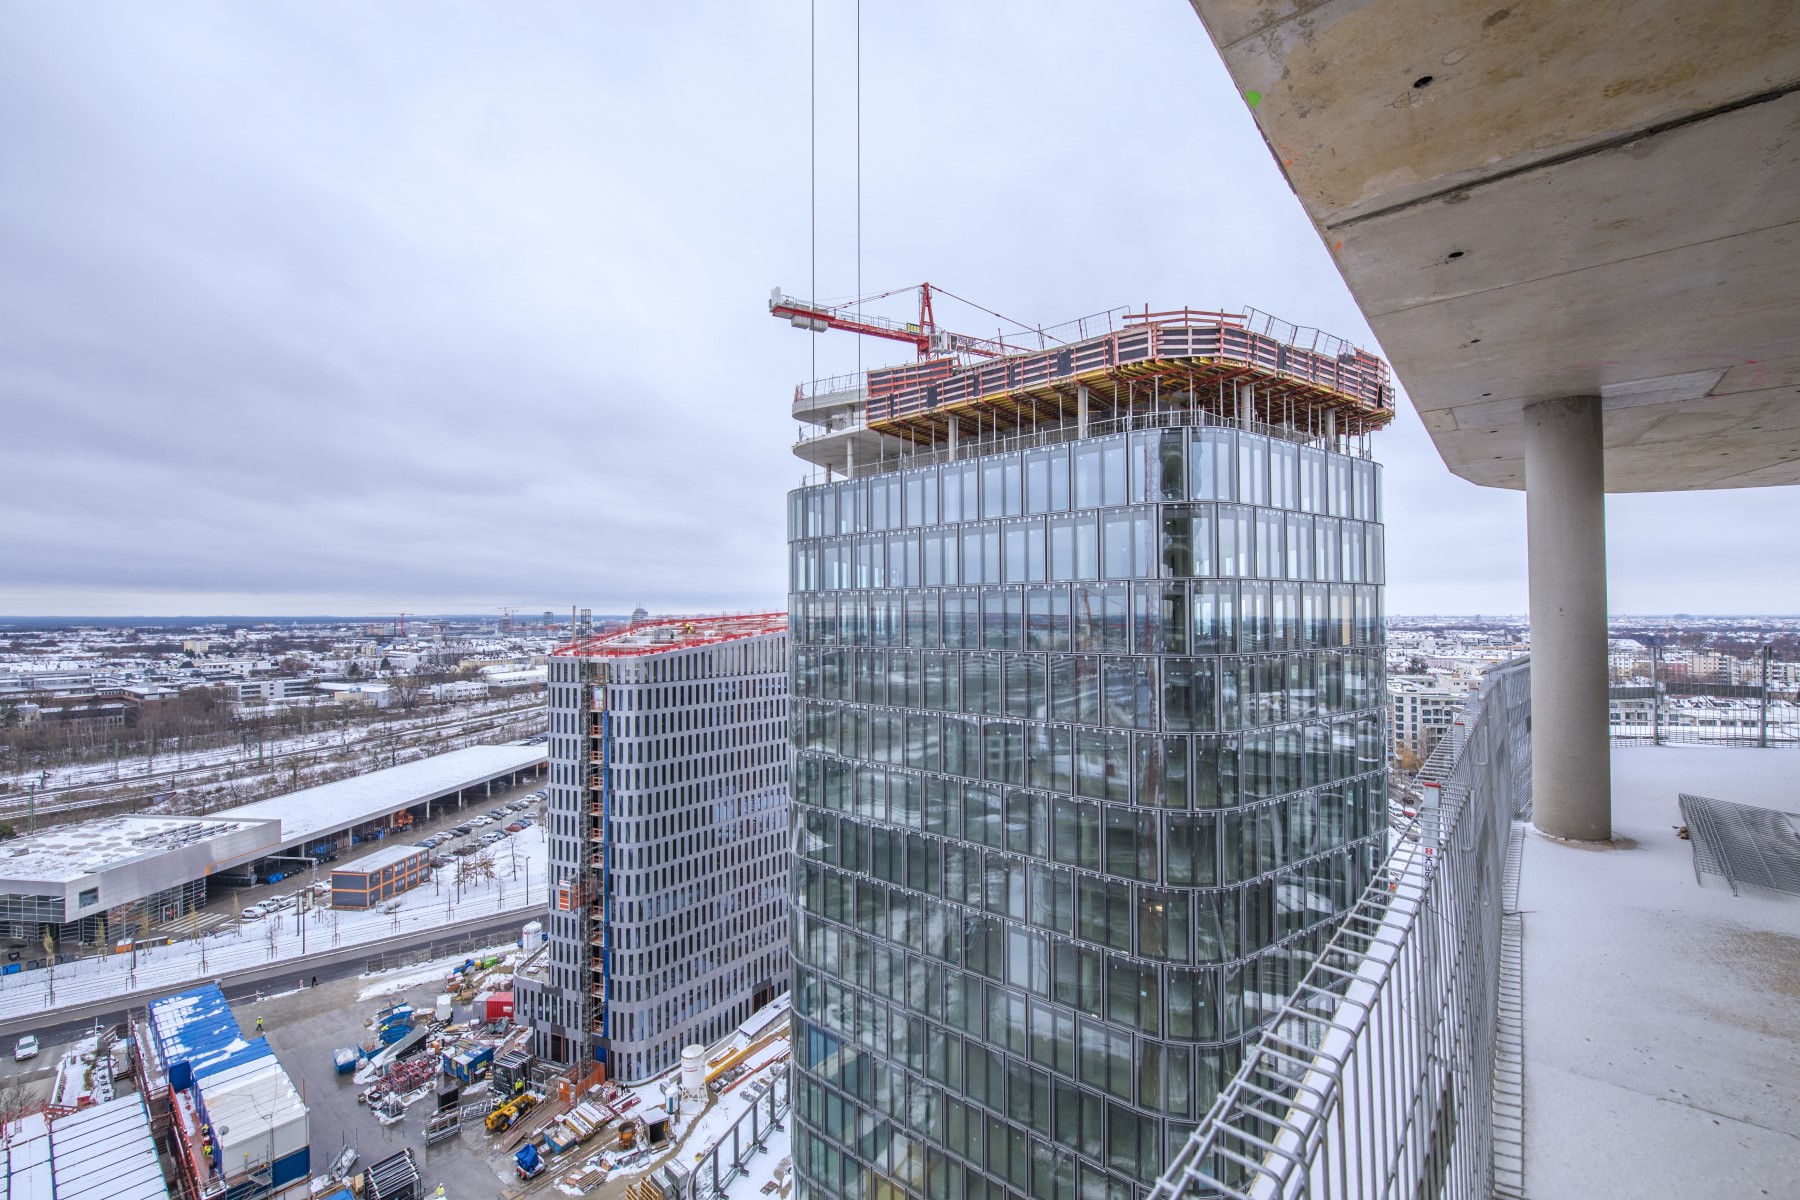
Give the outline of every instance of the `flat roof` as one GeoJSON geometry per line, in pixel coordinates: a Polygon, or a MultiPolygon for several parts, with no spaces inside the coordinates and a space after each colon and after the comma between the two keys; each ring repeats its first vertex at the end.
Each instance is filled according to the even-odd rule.
{"type": "Polygon", "coordinates": [[[333,866],[332,870],[334,874],[343,872],[372,873],[414,856],[429,855],[429,851],[421,847],[408,844],[386,846],[345,864],[333,866]]]}
{"type": "Polygon", "coordinates": [[[281,821],[282,845],[291,845],[336,832],[484,782],[496,776],[525,769],[546,760],[546,748],[542,744],[469,747],[229,809],[214,815],[223,818],[273,818],[281,821]]]}
{"type": "Polygon", "coordinates": [[[203,817],[171,816],[124,816],[104,818],[29,834],[6,843],[0,851],[0,878],[52,882],[70,882],[142,859],[153,858],[181,847],[212,841],[252,827],[256,819],[244,815],[216,814],[203,817]]]}
{"type": "Polygon", "coordinates": [[[35,1112],[11,1124],[0,1142],[0,1197],[24,1200],[167,1200],[168,1195],[143,1098],[134,1093],[53,1118],[35,1112]]]}
{"type": "Polygon", "coordinates": [[[1744,888],[1737,896],[1720,876],[1695,877],[1694,843],[1679,838],[1681,792],[1800,814],[1800,784],[1793,750],[1669,745],[1617,747],[1612,751],[1614,848],[1595,849],[1526,832],[1518,904],[1523,916],[1525,1194],[1533,1196],[1745,1196],[1791,1194],[1800,1121],[1800,1071],[1795,1071],[1795,1032],[1800,1024],[1800,905],[1790,896],[1744,888]]]}
{"type": "Polygon", "coordinates": [[[140,1094],[133,1093],[55,1119],[50,1127],[56,1200],[166,1200],[168,1194],[144,1102],[140,1094]]]}
{"type": "Polygon", "coordinates": [[[625,629],[595,636],[557,648],[553,653],[565,657],[602,658],[651,655],[744,638],[786,632],[787,613],[776,613],[659,617],[633,622],[625,629]]]}

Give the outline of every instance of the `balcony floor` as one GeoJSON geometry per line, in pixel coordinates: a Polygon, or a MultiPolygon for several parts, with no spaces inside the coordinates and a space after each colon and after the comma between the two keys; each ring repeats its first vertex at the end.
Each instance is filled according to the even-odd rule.
{"type": "Polygon", "coordinates": [[[1579,849],[1528,832],[1522,861],[1519,906],[1523,914],[1526,1195],[1533,1200],[1595,1197],[1800,1196],[1800,899],[1746,890],[1736,897],[1720,876],[1696,884],[1691,844],[1676,837],[1680,791],[1800,813],[1800,751],[1670,746],[1614,749],[1614,837],[1626,840],[1619,849],[1579,849]]]}

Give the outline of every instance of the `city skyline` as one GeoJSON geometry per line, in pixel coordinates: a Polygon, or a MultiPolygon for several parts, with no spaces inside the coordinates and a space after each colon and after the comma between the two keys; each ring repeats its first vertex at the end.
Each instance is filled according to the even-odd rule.
{"type": "MultiPolygon", "coordinates": [[[[770,285],[810,292],[805,10],[744,11],[709,7],[706,39],[668,15],[538,8],[529,24],[476,8],[447,23],[405,8],[349,14],[200,7],[181,18],[122,8],[105,24],[50,9],[21,14],[0,39],[0,136],[26,185],[0,196],[0,247],[13,267],[0,285],[0,378],[13,435],[0,450],[0,612],[93,615],[481,610],[543,592],[550,606],[697,611],[766,607],[781,595],[782,496],[798,482],[786,458],[788,391],[796,379],[895,360],[840,334],[811,338],[774,325],[763,310],[770,285]]],[[[1024,321],[1058,321],[1109,303],[1253,303],[1379,350],[1185,5],[1114,11],[1014,5],[955,16],[863,14],[862,279],[871,291],[931,278],[1024,321]],[[1068,148],[1170,110],[1194,119],[1159,123],[1158,170],[1117,172],[1109,188],[1020,186],[1020,179],[1073,177],[1068,148]],[[970,113],[997,114],[997,130],[963,133],[970,113]],[[998,60],[983,48],[1003,37],[1017,52],[998,60]]],[[[1608,548],[1615,613],[1782,609],[1800,562],[1800,490],[1612,497],[1608,548]]],[[[1523,611],[1523,498],[1473,487],[1448,475],[1406,400],[1377,454],[1388,470],[1392,613],[1523,611]]],[[[847,12],[819,13],[818,295],[856,291],[853,41],[847,12]]],[[[981,332],[989,318],[951,305],[939,318],[981,332]]]]}

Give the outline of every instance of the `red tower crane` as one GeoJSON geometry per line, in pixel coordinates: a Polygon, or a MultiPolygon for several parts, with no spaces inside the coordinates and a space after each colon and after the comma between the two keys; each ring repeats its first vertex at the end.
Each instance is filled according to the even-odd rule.
{"type": "Polygon", "coordinates": [[[991,359],[1020,351],[1023,347],[1009,345],[1001,338],[992,339],[942,330],[936,324],[933,309],[934,292],[954,296],[926,282],[911,288],[899,288],[836,305],[820,305],[787,295],[778,287],[772,291],[769,303],[770,315],[789,321],[794,327],[819,332],[834,329],[913,344],[921,360],[961,354],[991,359]],[[918,321],[901,322],[860,312],[861,306],[909,291],[918,292],[918,321]]]}

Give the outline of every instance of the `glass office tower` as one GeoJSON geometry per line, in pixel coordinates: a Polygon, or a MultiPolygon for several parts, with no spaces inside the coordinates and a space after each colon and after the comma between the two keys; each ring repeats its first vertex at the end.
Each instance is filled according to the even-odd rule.
{"type": "Polygon", "coordinates": [[[961,435],[957,449],[928,448],[872,372],[857,429],[906,438],[906,453],[846,454],[851,475],[790,495],[796,1109],[794,1156],[799,1196],[1076,1199],[1142,1196],[1372,875],[1385,825],[1379,481],[1360,436],[1392,411],[1383,368],[1359,410],[1340,376],[1306,394],[1349,411],[1300,407],[1279,372],[1245,368],[1216,387],[1187,354],[1158,360],[1177,385],[1028,392],[1003,379],[1011,420],[950,419],[961,435]]]}

